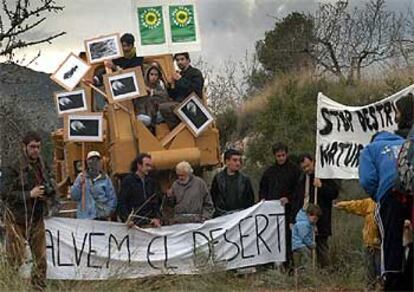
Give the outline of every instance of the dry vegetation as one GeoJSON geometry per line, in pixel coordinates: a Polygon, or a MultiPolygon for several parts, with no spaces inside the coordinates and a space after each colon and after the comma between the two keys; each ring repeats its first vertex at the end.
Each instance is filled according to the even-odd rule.
{"type": "MultiPolygon", "coordinates": [[[[331,240],[331,254],[333,262],[332,268],[325,270],[307,271],[299,275],[297,286],[294,277],[286,275],[278,270],[265,270],[252,274],[242,276],[230,271],[226,272],[189,276],[162,276],[136,280],[83,281],[49,281],[47,291],[86,291],[90,292],[107,291],[123,292],[142,291],[237,291],[362,291],[364,287],[364,279],[363,256],[361,237],[362,219],[335,212],[334,228],[335,232],[331,240]]],[[[3,256],[0,261],[0,291],[29,291],[29,282],[20,278],[17,274],[9,270],[3,256]]]]}
{"type": "MultiPolygon", "coordinates": [[[[276,80],[259,95],[248,102],[241,113],[233,116],[237,123],[245,123],[246,116],[251,120],[245,128],[245,132],[257,134],[247,151],[247,170],[251,175],[256,185],[263,169],[260,164],[251,162],[258,161],[263,165],[269,162],[269,144],[277,140],[288,141],[293,153],[315,148],[313,143],[315,123],[316,94],[321,91],[343,103],[354,104],[365,104],[393,93],[412,83],[412,73],[399,71],[379,79],[361,81],[352,85],[339,83],[331,80],[313,78],[309,74],[297,75],[286,75],[276,80]],[[260,139],[260,134],[275,139],[260,139]],[[301,137],[309,136],[307,140],[301,137]]],[[[256,273],[242,276],[230,271],[225,272],[191,276],[164,276],[135,280],[88,281],[49,281],[48,291],[135,291],[139,289],[145,291],[156,290],[167,291],[263,291],[363,291],[365,271],[364,272],[362,234],[362,219],[336,211],[332,212],[334,218],[333,235],[330,239],[332,267],[326,270],[307,271],[299,276],[297,284],[294,277],[286,275],[279,270],[260,270],[256,273]]],[[[27,283],[9,269],[3,258],[0,265],[0,291],[27,291],[27,283]]],[[[356,182],[343,182],[340,199],[349,199],[364,196],[356,182]]],[[[230,127],[227,131],[233,131],[232,135],[237,138],[241,138],[236,127],[230,127]]]]}

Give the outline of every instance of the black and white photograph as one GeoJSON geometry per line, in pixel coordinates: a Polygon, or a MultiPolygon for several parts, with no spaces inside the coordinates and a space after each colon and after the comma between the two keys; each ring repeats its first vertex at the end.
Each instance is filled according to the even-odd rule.
{"type": "Polygon", "coordinates": [[[85,41],[86,50],[89,63],[93,64],[121,57],[123,56],[123,53],[121,44],[119,34],[113,34],[111,35],[103,36],[85,41]]]}
{"type": "Polygon", "coordinates": [[[77,56],[71,52],[67,57],[61,64],[55,72],[51,75],[51,79],[53,80],[61,86],[68,91],[72,91],[80,82],[82,79],[88,72],[91,66],[89,65],[77,56]]]}
{"type": "Polygon", "coordinates": [[[197,96],[198,95],[192,94],[188,97],[176,108],[175,112],[179,118],[183,121],[192,133],[197,137],[214,121],[213,117],[197,96]]]}
{"type": "Polygon", "coordinates": [[[67,120],[65,122],[65,129],[67,136],[67,141],[86,142],[102,142],[103,138],[103,118],[102,114],[97,114],[70,115],[67,116],[67,120]]]}
{"type": "Polygon", "coordinates": [[[104,76],[104,81],[105,87],[108,97],[109,102],[112,103],[124,100],[133,99],[142,96],[146,95],[145,85],[141,71],[142,70],[135,69],[131,69],[122,71],[112,74],[108,74],[104,76]]]}
{"type": "Polygon", "coordinates": [[[55,93],[55,100],[57,107],[58,115],[60,116],[71,113],[78,112],[87,111],[88,109],[86,98],[85,89],[79,89],[69,92],[59,92],[55,93]]]}

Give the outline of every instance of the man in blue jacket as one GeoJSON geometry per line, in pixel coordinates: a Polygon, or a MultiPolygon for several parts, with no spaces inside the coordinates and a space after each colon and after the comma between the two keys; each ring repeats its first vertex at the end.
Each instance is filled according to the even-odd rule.
{"type": "Polygon", "coordinates": [[[401,147],[405,140],[398,135],[387,132],[378,132],[373,138],[370,143],[361,151],[359,170],[359,180],[361,185],[364,189],[377,203],[377,209],[375,213],[376,218],[382,237],[381,254],[382,252],[381,273],[383,277],[385,275],[385,289],[395,290],[392,283],[397,283],[402,271],[403,255],[402,240],[403,234],[404,216],[400,215],[405,213],[404,206],[401,204],[393,193],[394,186],[397,176],[396,160],[401,147]]]}
{"type": "Polygon", "coordinates": [[[112,215],[112,213],[116,210],[117,200],[114,188],[111,180],[107,175],[102,172],[101,157],[100,153],[96,151],[90,151],[87,156],[87,170],[85,174],[80,173],[71,189],[71,196],[73,200],[77,201],[77,219],[90,219],[105,220],[112,215]],[[85,192],[85,206],[82,206],[82,188],[85,192]]]}

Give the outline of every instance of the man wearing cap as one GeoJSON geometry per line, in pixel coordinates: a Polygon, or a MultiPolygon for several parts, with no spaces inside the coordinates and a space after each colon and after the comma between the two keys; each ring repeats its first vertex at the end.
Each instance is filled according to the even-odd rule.
{"type": "Polygon", "coordinates": [[[101,154],[97,151],[90,151],[87,156],[87,168],[85,173],[80,173],[76,179],[71,189],[71,196],[73,200],[77,201],[77,219],[90,219],[105,220],[116,210],[117,200],[114,188],[111,180],[107,174],[103,173],[102,168],[101,154]],[[82,192],[84,192],[85,199],[84,200],[85,204],[82,203],[82,192]]]}

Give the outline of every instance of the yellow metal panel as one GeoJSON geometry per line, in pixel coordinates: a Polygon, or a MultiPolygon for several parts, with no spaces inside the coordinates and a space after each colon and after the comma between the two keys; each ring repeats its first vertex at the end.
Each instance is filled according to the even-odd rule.
{"type": "Polygon", "coordinates": [[[195,138],[191,132],[189,131],[187,127],[185,127],[181,132],[177,134],[177,135],[172,142],[169,148],[170,150],[186,148],[193,147],[195,147],[195,138]]]}
{"type": "Polygon", "coordinates": [[[114,141],[110,148],[110,166],[112,174],[124,174],[129,172],[130,164],[137,154],[131,137],[127,138],[121,138],[114,141]]]}
{"type": "Polygon", "coordinates": [[[210,165],[213,166],[219,164],[220,160],[219,153],[219,136],[217,128],[209,128],[199,136],[196,140],[196,147],[200,150],[201,154],[201,165],[204,166],[210,165]]]}
{"type": "Polygon", "coordinates": [[[160,142],[148,129],[141,121],[136,120],[135,122],[138,135],[139,145],[140,152],[160,151],[164,149],[161,144],[160,142]]]}
{"type": "Polygon", "coordinates": [[[170,131],[167,124],[166,123],[163,123],[156,125],[156,136],[159,141],[160,139],[160,141],[170,133],[170,131]]]}
{"type": "Polygon", "coordinates": [[[155,168],[158,170],[174,169],[176,165],[180,162],[185,160],[185,161],[189,162],[192,166],[196,166],[200,165],[200,152],[198,148],[183,148],[185,149],[170,150],[158,151],[148,152],[152,156],[152,160],[155,168]]]}

